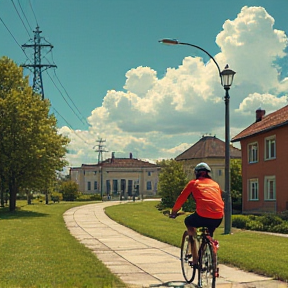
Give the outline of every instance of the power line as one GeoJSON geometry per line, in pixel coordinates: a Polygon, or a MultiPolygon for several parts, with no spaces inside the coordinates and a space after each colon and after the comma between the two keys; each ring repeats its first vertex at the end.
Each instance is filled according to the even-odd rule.
{"type": "MultiPolygon", "coordinates": [[[[90,125],[89,124],[88,122],[87,124],[87,121],[85,117],[83,116],[74,102],[69,95],[67,91],[63,85],[62,84],[59,78],[56,73],[55,69],[54,68],[54,73],[59,83],[63,89],[70,100],[73,104],[75,108],[76,108],[78,112],[81,116],[84,121],[85,119],[86,124],[90,125]]],[[[82,123],[84,124],[83,121],[82,123]]]]}
{"type": "MultiPolygon", "coordinates": [[[[58,87],[55,82],[52,78],[50,74],[47,72],[48,75],[55,87],[58,91],[62,97],[69,107],[77,117],[82,123],[83,124],[87,124],[89,127],[89,124],[86,119],[82,114],[72,99],[69,95],[67,91],[61,82],[59,78],[56,73],[56,71],[57,70],[53,69],[54,70],[54,74],[59,83],[68,97],[72,103],[74,107],[75,107],[79,114],[77,115],[73,108],[72,108],[65,98],[63,94],[58,87]],[[80,116],[79,115],[82,117],[82,119],[78,117],[80,116]]],[[[45,57],[44,57],[49,63],[50,65],[50,60],[45,57]]],[[[53,62],[54,64],[53,55],[52,57],[53,62]]],[[[52,52],[51,54],[53,54],[52,52]]]]}
{"type": "Polygon", "coordinates": [[[13,0],[11,0],[12,3],[18,15],[18,16],[20,19],[29,37],[31,38],[30,34],[27,28],[26,27],[25,23],[24,22],[17,9],[13,0]]]}
{"type": "Polygon", "coordinates": [[[31,0],[29,0],[29,3],[33,14],[36,22],[37,26],[39,26],[38,23],[34,10],[31,3],[31,0]]]}
{"type": "Polygon", "coordinates": [[[7,25],[6,25],[4,21],[0,16],[0,21],[2,22],[5,27],[16,43],[20,48],[25,55],[28,60],[30,60],[28,56],[25,51],[21,46],[12,33],[9,29],[7,25]]]}
{"type": "Polygon", "coordinates": [[[69,124],[67,120],[51,105],[52,109],[62,118],[69,127],[70,129],[78,138],[82,140],[85,144],[90,145],[87,141],[86,143],[86,140],[79,136],[75,131],[71,124],[69,124]]]}
{"type": "Polygon", "coordinates": [[[22,12],[22,13],[24,16],[29,27],[31,31],[33,31],[32,27],[31,27],[29,22],[22,8],[22,6],[20,2],[20,0],[18,0],[18,4],[22,12]]]}
{"type": "Polygon", "coordinates": [[[55,87],[58,91],[66,103],[77,117],[80,121],[84,124],[82,120],[71,106],[65,98],[63,94],[57,86],[56,84],[48,72],[47,73],[47,74],[51,80],[55,87]]]}

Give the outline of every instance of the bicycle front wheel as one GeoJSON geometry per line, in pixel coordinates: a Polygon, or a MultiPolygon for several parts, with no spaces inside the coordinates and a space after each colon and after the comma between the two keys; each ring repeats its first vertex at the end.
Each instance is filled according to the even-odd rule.
{"type": "Polygon", "coordinates": [[[187,283],[191,283],[194,279],[196,270],[194,266],[193,268],[193,258],[191,250],[191,245],[190,236],[189,236],[187,231],[185,231],[182,237],[181,250],[181,256],[180,254],[182,273],[187,283]]]}
{"type": "Polygon", "coordinates": [[[216,256],[210,243],[205,243],[205,245],[200,249],[199,262],[198,286],[200,287],[211,288],[215,288],[216,286],[216,277],[217,271],[216,256]]]}

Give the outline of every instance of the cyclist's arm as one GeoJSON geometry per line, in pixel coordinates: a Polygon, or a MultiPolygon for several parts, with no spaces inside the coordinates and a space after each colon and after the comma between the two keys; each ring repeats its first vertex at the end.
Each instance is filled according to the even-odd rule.
{"type": "Polygon", "coordinates": [[[177,214],[177,213],[180,209],[187,199],[191,192],[191,182],[189,182],[185,187],[181,193],[178,197],[172,209],[172,213],[170,214],[177,214]]]}

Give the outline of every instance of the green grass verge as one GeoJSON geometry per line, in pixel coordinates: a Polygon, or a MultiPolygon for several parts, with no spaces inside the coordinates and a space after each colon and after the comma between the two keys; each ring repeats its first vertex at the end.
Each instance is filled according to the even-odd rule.
{"type": "MultiPolygon", "coordinates": [[[[287,267],[288,259],[288,238],[270,235],[249,231],[244,231],[237,229],[232,229],[232,234],[228,235],[224,235],[223,220],[221,225],[216,231],[214,238],[220,242],[220,248],[218,251],[219,262],[225,264],[236,266],[244,270],[286,281],[288,281],[288,271],[287,267]]],[[[123,205],[119,205],[106,208],[106,214],[114,220],[142,234],[179,247],[181,243],[181,237],[185,228],[184,222],[184,217],[179,217],[176,219],[170,219],[161,212],[155,207],[159,203],[154,201],[148,202],[144,202],[128,203],[123,205]]]]}
{"type": "Polygon", "coordinates": [[[86,204],[77,202],[72,203],[64,202],[49,205],[41,204],[26,205],[24,201],[17,201],[17,206],[23,205],[12,213],[6,208],[0,208],[0,253],[1,257],[0,284],[1,288],[21,287],[38,288],[59,287],[63,288],[68,287],[100,287],[126,287],[124,283],[111,273],[95,255],[87,248],[76,240],[69,232],[65,225],[63,218],[63,213],[70,208],[86,204]]]}

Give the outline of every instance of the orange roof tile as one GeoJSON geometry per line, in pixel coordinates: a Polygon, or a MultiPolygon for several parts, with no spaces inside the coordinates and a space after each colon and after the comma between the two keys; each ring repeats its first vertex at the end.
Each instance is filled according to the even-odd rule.
{"type": "Polygon", "coordinates": [[[274,112],[262,117],[262,120],[259,121],[252,124],[234,137],[232,138],[231,142],[236,142],[248,137],[253,136],[260,133],[263,133],[281,126],[288,125],[288,105],[274,112]]]}
{"type": "MultiPolygon", "coordinates": [[[[181,154],[176,157],[175,159],[176,161],[192,159],[213,158],[225,158],[225,142],[219,139],[214,136],[203,136],[200,140],[188,149],[181,154]]],[[[230,157],[233,158],[241,158],[241,150],[232,146],[230,146],[230,157]]]]}

